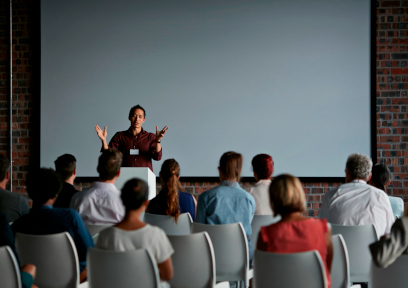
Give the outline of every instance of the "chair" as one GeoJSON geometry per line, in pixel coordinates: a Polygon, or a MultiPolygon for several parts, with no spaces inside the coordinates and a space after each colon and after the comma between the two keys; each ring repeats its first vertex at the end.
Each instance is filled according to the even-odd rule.
{"type": "Polygon", "coordinates": [[[160,281],[158,268],[156,262],[150,252],[144,249],[121,251],[115,251],[103,250],[95,248],[88,249],[87,258],[87,266],[89,287],[94,288],[126,288],[130,287],[153,288],[159,288],[160,281]]]}
{"type": "Polygon", "coordinates": [[[86,227],[88,231],[92,237],[95,243],[97,242],[97,239],[99,235],[99,231],[100,232],[105,229],[110,227],[114,225],[112,224],[99,225],[95,224],[85,224],[86,227]]]}
{"type": "Polygon", "coordinates": [[[407,275],[408,267],[408,255],[402,255],[396,259],[396,261],[386,268],[380,268],[376,266],[372,262],[371,271],[371,288],[380,288],[387,287],[398,288],[407,287],[408,279],[408,273],[407,275]]]}
{"type": "Polygon", "coordinates": [[[356,285],[350,286],[350,275],[349,260],[347,248],[343,237],[339,234],[332,236],[333,250],[333,259],[331,269],[331,288],[357,288],[362,286],[356,285]]]}
{"type": "Polygon", "coordinates": [[[331,224],[332,228],[332,235],[338,234],[342,235],[347,246],[350,266],[350,278],[352,283],[365,283],[370,281],[370,270],[372,259],[372,257],[368,247],[371,243],[377,241],[377,236],[374,225],[346,226],[331,224]]]}
{"type": "Polygon", "coordinates": [[[281,254],[256,250],[254,257],[254,288],[269,288],[273,286],[275,288],[283,287],[322,288],[327,288],[327,283],[326,274],[322,260],[319,254],[316,250],[306,252],[281,254]]]}
{"type": "Polygon", "coordinates": [[[249,287],[249,281],[253,276],[253,269],[250,269],[249,264],[249,256],[247,238],[243,227],[241,223],[226,224],[218,225],[212,225],[196,223],[193,223],[192,228],[192,233],[203,232],[207,232],[211,239],[215,251],[216,267],[216,282],[225,281],[243,281],[246,288],[249,287]]]}
{"type": "Polygon", "coordinates": [[[266,226],[268,226],[279,221],[281,218],[280,216],[274,217],[272,216],[274,215],[254,215],[251,225],[252,229],[252,233],[250,237],[250,239],[252,243],[253,251],[255,251],[256,250],[258,235],[261,227],[266,226]]]}
{"type": "Polygon", "coordinates": [[[187,235],[191,233],[191,229],[192,219],[191,215],[188,213],[184,213],[180,214],[176,224],[172,216],[166,215],[161,215],[155,214],[145,213],[144,218],[144,222],[154,226],[157,226],[164,230],[167,235],[187,235]]]}
{"type": "Polygon", "coordinates": [[[169,282],[172,288],[180,288],[184,287],[197,288],[214,288],[229,287],[229,282],[223,282],[216,284],[216,267],[213,246],[207,232],[193,234],[178,236],[168,236],[169,239],[175,252],[172,256],[172,259],[174,271],[174,277],[169,282]]]}
{"type": "Polygon", "coordinates": [[[16,233],[16,249],[20,259],[21,263],[29,263],[37,266],[37,273],[34,282],[37,286],[44,288],[50,287],[68,288],[72,287],[74,288],[79,287],[79,265],[77,253],[75,245],[71,237],[67,231],[62,233],[45,235],[31,235],[16,233]]]}
{"type": "Polygon", "coordinates": [[[21,280],[20,271],[16,257],[12,251],[9,246],[2,246],[0,249],[0,287],[17,288],[21,288],[22,286],[21,280]]]}

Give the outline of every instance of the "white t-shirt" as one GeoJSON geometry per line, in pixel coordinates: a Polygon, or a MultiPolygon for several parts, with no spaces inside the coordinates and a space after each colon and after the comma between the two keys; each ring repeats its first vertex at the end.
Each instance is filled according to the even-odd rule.
{"type": "Polygon", "coordinates": [[[377,234],[379,238],[386,233],[389,233],[393,224],[395,219],[393,213],[388,195],[383,191],[372,186],[361,180],[354,180],[349,183],[344,184],[327,192],[323,199],[319,214],[319,218],[326,218],[330,223],[344,225],[365,225],[374,224],[377,234]]]}
{"type": "Polygon", "coordinates": [[[147,225],[139,229],[130,231],[121,229],[113,226],[106,229],[100,232],[97,242],[96,247],[103,249],[118,251],[125,251],[145,248],[150,251],[158,264],[162,263],[168,259],[174,252],[173,248],[164,231],[158,227],[153,226],[146,224],[147,225]]]}
{"type": "Polygon", "coordinates": [[[250,194],[254,197],[256,205],[255,212],[255,214],[260,215],[273,215],[273,212],[270,204],[269,191],[269,187],[271,183],[271,179],[262,179],[264,180],[259,180],[255,185],[255,186],[250,189],[250,194]]]}

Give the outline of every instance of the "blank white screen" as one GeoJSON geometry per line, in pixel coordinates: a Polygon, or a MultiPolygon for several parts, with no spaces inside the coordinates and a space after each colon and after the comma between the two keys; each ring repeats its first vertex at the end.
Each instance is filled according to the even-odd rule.
{"type": "Polygon", "coordinates": [[[174,158],[180,163],[182,176],[218,176],[218,162],[222,153],[231,150],[244,154],[243,176],[252,176],[250,163],[253,156],[260,153],[272,154],[275,164],[275,174],[286,172],[301,177],[342,177],[347,156],[355,152],[370,154],[370,2],[366,0],[319,0],[211,1],[205,0],[145,1],[41,0],[41,166],[53,166],[54,159],[67,152],[77,157],[77,176],[97,176],[96,167],[101,144],[94,129],[95,124],[108,127],[109,141],[115,132],[129,129],[128,112],[133,105],[140,104],[147,112],[144,129],[151,132],[168,125],[169,129],[162,141],[163,161],[152,161],[156,176],[164,159],[174,158]]]}

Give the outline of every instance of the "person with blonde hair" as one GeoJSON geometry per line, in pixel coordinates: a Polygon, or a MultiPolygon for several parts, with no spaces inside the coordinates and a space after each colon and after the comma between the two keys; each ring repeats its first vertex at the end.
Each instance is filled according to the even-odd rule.
{"type": "Polygon", "coordinates": [[[323,260],[326,272],[328,287],[330,287],[331,280],[330,275],[333,253],[332,236],[331,229],[326,219],[319,219],[304,217],[302,214],[306,207],[306,202],[305,197],[301,183],[298,178],[285,174],[274,178],[269,188],[270,204],[275,216],[280,215],[282,219],[278,222],[261,228],[258,237],[257,249],[270,252],[279,253],[295,253],[313,250],[317,250],[323,260]]]}
{"type": "Polygon", "coordinates": [[[252,244],[250,238],[252,232],[251,225],[255,210],[255,201],[254,197],[240,187],[239,183],[242,167],[243,158],[241,154],[231,151],[223,154],[220,160],[220,164],[218,168],[221,182],[220,186],[214,188],[204,192],[198,197],[196,222],[206,224],[216,225],[219,224],[227,224],[241,222],[245,230],[248,239],[249,257],[252,260],[253,254],[252,244]]]}
{"type": "Polygon", "coordinates": [[[196,202],[194,197],[190,194],[182,191],[183,189],[179,180],[180,176],[180,167],[178,163],[175,159],[168,159],[163,162],[160,173],[160,177],[162,190],[158,194],[156,197],[151,200],[147,209],[147,213],[173,216],[174,220],[177,222],[179,214],[189,212],[193,220],[195,219],[196,202]]]}
{"type": "Polygon", "coordinates": [[[356,153],[350,155],[347,160],[345,172],[346,176],[346,183],[339,186],[327,192],[323,198],[322,205],[319,211],[319,218],[325,218],[331,223],[335,224],[353,226],[374,224],[378,238],[385,234],[390,232],[391,227],[395,220],[388,195],[383,191],[366,183],[371,179],[372,161],[368,156],[356,153]]]}

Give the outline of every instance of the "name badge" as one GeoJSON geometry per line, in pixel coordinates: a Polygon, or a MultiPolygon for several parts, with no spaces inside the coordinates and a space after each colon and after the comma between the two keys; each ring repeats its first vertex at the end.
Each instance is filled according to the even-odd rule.
{"type": "Polygon", "coordinates": [[[139,155],[139,149],[130,149],[130,155],[139,155]]]}

